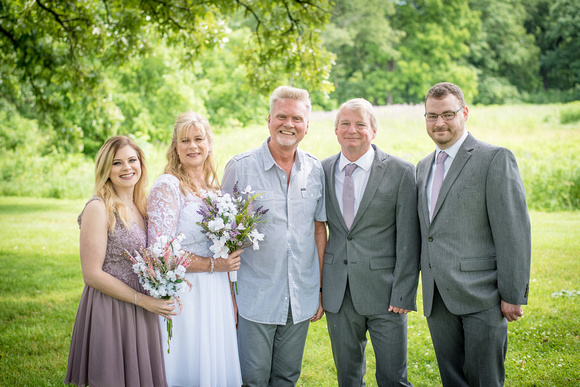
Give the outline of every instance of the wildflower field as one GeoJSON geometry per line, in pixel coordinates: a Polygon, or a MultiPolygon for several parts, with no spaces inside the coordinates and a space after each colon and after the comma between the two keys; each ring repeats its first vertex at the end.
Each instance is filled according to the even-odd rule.
{"type": "MultiPolygon", "coordinates": [[[[524,307],[525,317],[509,325],[509,340],[506,368],[506,386],[580,386],[580,210],[580,123],[560,123],[559,105],[519,106],[471,107],[467,128],[476,138],[510,148],[514,151],[526,186],[532,226],[532,268],[530,290],[530,304],[524,307]]],[[[76,219],[91,194],[92,162],[86,161],[54,171],[65,175],[35,174],[29,169],[26,182],[22,180],[17,196],[0,196],[0,386],[61,386],[64,378],[72,328],[83,285],[78,252],[79,233],[76,219]],[[77,192],[63,196],[83,199],[26,198],[43,195],[25,189],[27,184],[33,189],[37,179],[44,182],[37,185],[57,184],[58,177],[78,180],[78,184],[66,184],[77,192]]],[[[392,106],[378,109],[380,128],[375,144],[385,151],[415,163],[434,148],[425,131],[421,106],[392,106]]],[[[416,386],[441,386],[426,321],[421,312],[423,298],[418,294],[419,312],[410,314],[408,322],[408,379],[416,386]]],[[[299,386],[336,386],[335,372],[325,319],[310,325],[299,386]]],[[[233,128],[216,132],[216,149],[221,172],[230,156],[261,144],[268,134],[264,120],[264,126],[241,129],[233,128]]],[[[333,128],[334,113],[316,113],[312,117],[310,129],[301,147],[321,159],[339,151],[333,128]]],[[[154,180],[163,170],[165,146],[144,145],[150,164],[150,181],[154,180]]],[[[367,386],[376,386],[374,355],[370,341],[367,348],[367,386]]],[[[15,160],[7,160],[0,155],[0,167],[4,167],[15,160]]]]}

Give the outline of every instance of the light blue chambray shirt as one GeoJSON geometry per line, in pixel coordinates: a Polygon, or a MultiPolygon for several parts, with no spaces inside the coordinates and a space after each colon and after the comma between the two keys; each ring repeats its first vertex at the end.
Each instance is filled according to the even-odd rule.
{"type": "Polygon", "coordinates": [[[270,210],[263,218],[267,222],[258,224],[258,230],[265,235],[257,251],[247,247],[241,257],[241,264],[238,274],[238,289],[237,302],[239,314],[245,319],[259,323],[283,325],[287,322],[289,306],[291,306],[293,323],[297,323],[311,318],[317,311],[319,304],[320,274],[318,253],[315,241],[315,230],[314,221],[326,222],[324,191],[324,173],[320,162],[310,154],[298,149],[288,185],[286,173],[275,162],[268,147],[269,137],[262,146],[236,156],[226,165],[221,188],[230,194],[236,181],[241,191],[249,185],[254,193],[264,193],[256,199],[256,206],[262,206],[270,210]]]}

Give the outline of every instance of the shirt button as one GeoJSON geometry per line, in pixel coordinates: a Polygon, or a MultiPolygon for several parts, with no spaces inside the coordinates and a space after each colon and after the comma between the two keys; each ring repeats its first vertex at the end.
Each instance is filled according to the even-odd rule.
{"type": "Polygon", "coordinates": [[[345,265],[349,262],[346,260],[343,261],[345,265]]]}
{"type": "Polygon", "coordinates": [[[429,242],[432,242],[433,240],[432,236],[431,238],[430,236],[428,239],[429,242]]]}

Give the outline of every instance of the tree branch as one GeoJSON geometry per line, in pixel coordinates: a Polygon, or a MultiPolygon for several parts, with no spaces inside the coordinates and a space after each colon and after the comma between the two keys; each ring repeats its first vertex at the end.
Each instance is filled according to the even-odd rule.
{"type": "Polygon", "coordinates": [[[246,9],[246,11],[252,14],[257,23],[256,29],[255,30],[258,42],[258,43],[261,47],[262,44],[261,39],[259,31],[262,24],[262,20],[259,17],[251,7],[240,0],[236,0],[236,2],[244,8],[246,9]]]}
{"type": "Polygon", "coordinates": [[[54,19],[62,26],[65,31],[69,32],[69,27],[65,24],[67,23],[63,22],[59,14],[47,7],[38,0],[34,1],[44,10],[49,13],[53,15],[54,19]]]}
{"type": "Polygon", "coordinates": [[[287,15],[291,22],[291,26],[289,28],[284,34],[289,34],[294,30],[300,30],[300,26],[298,20],[297,20],[293,17],[291,12],[288,6],[288,4],[286,0],[283,1],[286,11],[287,15]]]}
{"type": "Polygon", "coordinates": [[[7,37],[12,43],[14,47],[15,50],[19,48],[19,46],[18,42],[11,33],[6,30],[0,25],[0,33],[1,33],[7,37]]]}

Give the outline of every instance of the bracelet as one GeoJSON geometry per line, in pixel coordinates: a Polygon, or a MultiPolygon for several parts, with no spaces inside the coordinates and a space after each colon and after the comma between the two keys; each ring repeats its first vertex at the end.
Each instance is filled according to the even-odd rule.
{"type": "Polygon", "coordinates": [[[322,292],[322,288],[321,286],[319,291],[322,292]]]}
{"type": "Polygon", "coordinates": [[[215,265],[215,261],[213,257],[210,257],[210,269],[209,274],[212,274],[214,271],[215,266],[213,265],[215,265]]]}
{"type": "Polygon", "coordinates": [[[139,301],[140,301],[143,296],[143,295],[144,294],[140,293],[135,292],[134,298],[135,296],[135,300],[134,304],[137,305],[139,301]],[[140,295],[138,299],[137,298],[137,294],[139,294],[140,295]]]}

